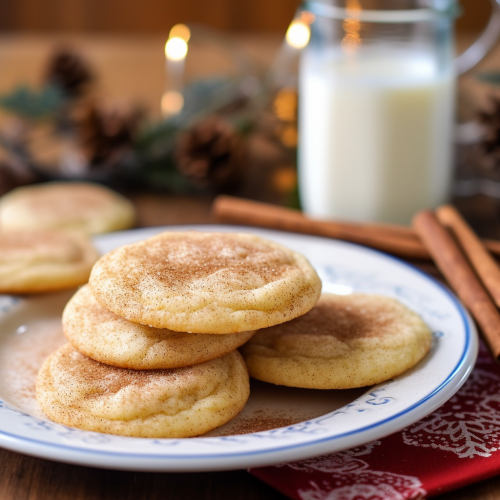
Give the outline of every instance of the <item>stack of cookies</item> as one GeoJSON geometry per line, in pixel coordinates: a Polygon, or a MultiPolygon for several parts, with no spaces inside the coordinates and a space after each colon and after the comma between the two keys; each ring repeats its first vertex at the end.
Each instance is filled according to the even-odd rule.
{"type": "Polygon", "coordinates": [[[301,316],[314,306],[320,294],[321,283],[315,271],[303,256],[278,244],[247,234],[180,232],[166,232],[144,241],[121,247],[103,256],[93,268],[89,285],[81,288],[69,302],[63,314],[64,333],[70,342],[54,353],[44,363],[37,381],[37,397],[45,413],[54,421],[84,429],[130,436],[153,437],[186,437],[200,435],[227,422],[242,410],[249,396],[248,372],[241,356],[235,349],[251,338],[256,330],[280,324],[301,316]]]}

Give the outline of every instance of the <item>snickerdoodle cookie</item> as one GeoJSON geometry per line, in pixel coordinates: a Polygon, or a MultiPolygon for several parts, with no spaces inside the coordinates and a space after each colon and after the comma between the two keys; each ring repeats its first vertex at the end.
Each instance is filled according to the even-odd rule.
{"type": "Polygon", "coordinates": [[[165,232],[143,241],[123,246],[103,256],[93,268],[90,280],[93,294],[100,303],[116,314],[131,321],[155,327],[193,333],[225,334],[253,330],[278,324],[300,316],[312,308],[320,294],[321,282],[315,271],[304,256],[281,245],[250,234],[193,232],[165,232]]]}
{"type": "Polygon", "coordinates": [[[100,256],[89,239],[83,235],[56,231],[17,231],[15,232],[0,232],[0,293],[39,293],[60,290],[79,286],[87,282],[93,265],[100,256]]]}
{"type": "Polygon", "coordinates": [[[33,229],[51,229],[76,230],[89,235],[130,228],[135,222],[135,211],[132,204],[127,199],[115,192],[101,185],[82,182],[52,182],[43,184],[21,187],[13,190],[0,198],[0,227],[2,231],[33,229]]]}
{"type": "Polygon", "coordinates": [[[339,295],[323,294],[314,308],[306,314],[287,323],[259,331],[242,349],[251,377],[274,384],[296,387],[322,389],[342,389],[360,387],[379,383],[402,373],[413,366],[424,357],[431,347],[431,332],[419,316],[393,298],[383,296],[366,294],[339,295]]]}
{"type": "Polygon", "coordinates": [[[251,331],[225,335],[195,334],[176,332],[166,329],[158,329],[130,322],[107,310],[97,302],[88,286],[84,286],[70,299],[63,313],[63,328],[66,337],[79,351],[100,362],[124,368],[139,369],[161,369],[182,367],[200,363],[222,356],[234,350],[250,339],[255,332],[251,331]]]}
{"type": "Polygon", "coordinates": [[[227,422],[242,410],[249,396],[249,383],[247,370],[240,354],[236,351],[219,358],[190,367],[167,370],[131,370],[111,366],[95,361],[76,350],[70,344],[66,344],[50,356],[43,365],[37,379],[37,399],[46,415],[55,422],[86,430],[128,436],[158,438],[190,437],[202,434],[227,422]]]}

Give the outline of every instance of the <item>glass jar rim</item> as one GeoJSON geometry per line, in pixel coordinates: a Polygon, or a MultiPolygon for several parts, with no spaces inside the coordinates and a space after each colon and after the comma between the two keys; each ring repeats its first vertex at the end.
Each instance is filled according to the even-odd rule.
{"type": "Polygon", "coordinates": [[[315,1],[304,1],[301,7],[301,10],[310,12],[316,16],[342,20],[348,18],[354,18],[362,22],[385,23],[412,23],[430,21],[434,21],[440,18],[456,18],[460,13],[460,8],[455,4],[450,5],[446,9],[426,8],[411,9],[391,10],[375,10],[351,9],[344,7],[340,7],[315,1]]]}

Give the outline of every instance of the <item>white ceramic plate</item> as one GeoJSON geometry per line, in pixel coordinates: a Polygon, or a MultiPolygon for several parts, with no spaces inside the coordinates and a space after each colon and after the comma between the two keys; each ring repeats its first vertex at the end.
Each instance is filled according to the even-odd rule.
{"type": "MultiPolygon", "coordinates": [[[[33,397],[34,379],[42,359],[60,343],[60,313],[70,294],[64,293],[26,299],[0,297],[0,446],[23,453],[60,461],[108,468],[153,471],[198,471],[238,469],[291,461],[357,446],[393,433],[424,417],[448,400],[464,382],[472,369],[477,355],[477,337],[474,325],[457,299],[442,285],[424,273],[390,256],[359,246],[333,240],[259,229],[222,226],[177,226],[168,229],[176,231],[188,229],[249,232],[269,238],[305,254],[321,276],[325,291],[344,294],[359,291],[373,292],[395,297],[420,314],[434,333],[434,343],[430,354],[414,368],[397,378],[374,387],[350,391],[315,391],[280,387],[262,383],[252,383],[251,399],[241,415],[207,437],[184,439],[156,439],[130,438],[83,431],[53,423],[41,415],[33,397]],[[271,430],[252,432],[264,428],[271,430]]],[[[96,243],[103,253],[118,246],[148,237],[167,228],[156,228],[122,232],[96,237],[96,243]]]]}

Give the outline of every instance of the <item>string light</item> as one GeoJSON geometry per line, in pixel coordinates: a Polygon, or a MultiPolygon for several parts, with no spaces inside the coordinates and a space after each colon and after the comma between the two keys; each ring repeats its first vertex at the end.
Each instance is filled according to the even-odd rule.
{"type": "Polygon", "coordinates": [[[185,61],[188,50],[188,42],[191,37],[191,30],[184,24],[177,24],[170,29],[169,38],[165,45],[166,68],[167,80],[167,89],[162,96],[161,101],[161,112],[164,117],[175,115],[182,111],[184,104],[184,98],[182,93],[185,61]]]}

